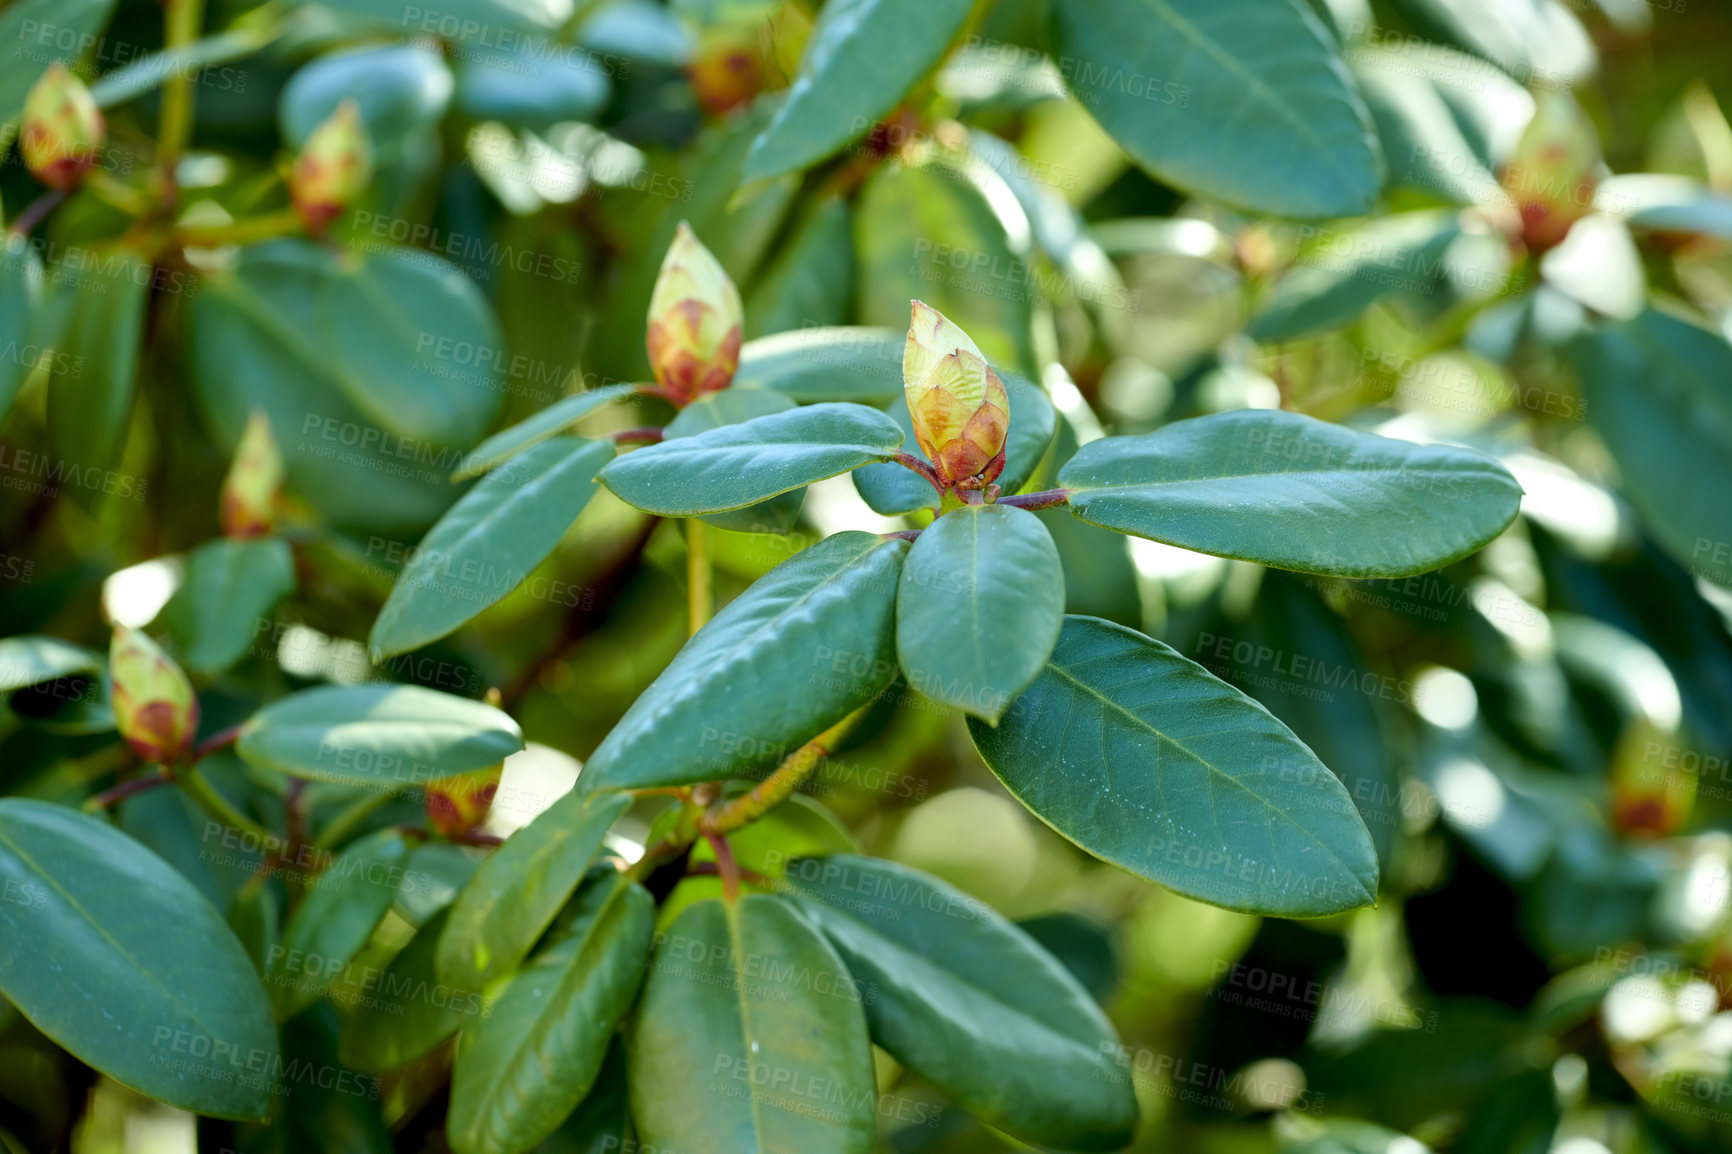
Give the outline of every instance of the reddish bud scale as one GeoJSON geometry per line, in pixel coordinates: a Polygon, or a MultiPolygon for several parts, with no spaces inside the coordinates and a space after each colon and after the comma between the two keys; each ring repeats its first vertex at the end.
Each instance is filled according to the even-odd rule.
{"type": "Polygon", "coordinates": [[[62,193],[74,190],[93,163],[105,137],[105,122],[87,87],[59,61],[50,66],[29,92],[23,112],[19,146],[27,167],[41,182],[62,193]]]}
{"type": "Polygon", "coordinates": [[[181,759],[190,747],[198,727],[199,705],[189,680],[171,658],[144,633],[124,626],[116,626],[110,651],[111,701],[117,728],[132,750],[143,760],[170,766],[181,759]]]}
{"type": "Polygon", "coordinates": [[[947,486],[978,490],[997,478],[1004,465],[1003,451],[1008,431],[1008,402],[1005,387],[967,334],[935,309],[915,300],[903,359],[905,392],[918,444],[933,464],[940,479],[947,486]]]}
{"type": "Polygon", "coordinates": [[[676,405],[683,406],[701,395],[728,387],[737,369],[743,337],[743,306],[733,283],[714,256],[697,239],[687,223],[681,222],[665,257],[651,299],[647,321],[646,345],[654,376],[663,393],[676,405]]]}

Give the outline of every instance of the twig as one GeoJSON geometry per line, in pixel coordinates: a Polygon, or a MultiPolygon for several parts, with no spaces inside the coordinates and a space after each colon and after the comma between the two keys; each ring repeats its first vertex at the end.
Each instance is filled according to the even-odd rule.
{"type": "Polygon", "coordinates": [[[997,503],[1030,510],[1052,507],[1065,503],[1073,491],[1066,489],[1050,490],[998,498],[997,503]]]}
{"type": "Polygon", "coordinates": [[[852,712],[784,760],[777,769],[745,795],[706,811],[698,821],[698,831],[707,836],[732,832],[754,821],[785,800],[812,775],[824,757],[857,726],[871,707],[870,702],[852,712]]]}
{"type": "Polygon", "coordinates": [[[24,236],[31,232],[44,218],[66,198],[66,194],[59,191],[49,191],[40,196],[30,204],[17,216],[9,227],[9,232],[18,236],[24,236]]]}
{"type": "Polygon", "coordinates": [[[898,449],[891,459],[925,478],[937,492],[941,494],[945,491],[945,487],[932,466],[903,450],[898,449]]]}
{"type": "Polygon", "coordinates": [[[134,778],[116,785],[107,790],[92,796],[83,803],[83,809],[90,812],[109,808],[130,797],[171,783],[173,779],[160,770],[158,773],[134,778]]]}
{"type": "Polygon", "coordinates": [[[653,426],[640,426],[617,431],[610,435],[616,443],[660,443],[664,438],[664,431],[661,427],[653,426]]]}

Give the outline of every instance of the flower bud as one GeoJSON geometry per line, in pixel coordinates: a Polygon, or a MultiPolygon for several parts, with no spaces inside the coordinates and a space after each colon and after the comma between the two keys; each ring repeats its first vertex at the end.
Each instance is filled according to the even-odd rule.
{"type": "Polygon", "coordinates": [[[284,465],[272,433],[268,418],[262,410],[255,410],[247,422],[222,489],[219,512],[223,532],[227,537],[240,538],[259,536],[270,532],[274,524],[275,506],[284,478],[284,465]]]}
{"type": "Polygon", "coordinates": [[[20,146],[26,165],[41,182],[60,192],[69,192],[80,183],[86,170],[91,167],[104,140],[104,120],[87,87],[60,62],[53,63],[30,90],[24,107],[20,146]]]}
{"type": "Polygon", "coordinates": [[[294,207],[309,231],[321,234],[363,191],[373,175],[371,152],[356,101],[345,98],[332,115],[315,128],[304,143],[291,172],[290,189],[294,207]]]}
{"type": "Polygon", "coordinates": [[[1592,212],[1600,158],[1597,131],[1570,94],[1545,89],[1537,94],[1536,111],[1503,174],[1503,186],[1520,212],[1524,240],[1532,250],[1542,251],[1558,244],[1576,221],[1592,212]]]}
{"type": "Polygon", "coordinates": [[[702,394],[726,388],[737,370],[743,334],[743,308],[736,287],[713,255],[699,242],[687,223],[681,221],[663,262],[649,307],[647,339],[648,354],[656,380],[675,405],[684,405],[702,394]]]}
{"type": "Polygon", "coordinates": [[[175,763],[186,751],[197,731],[199,708],[191,684],[176,663],[143,632],[117,624],[110,649],[111,704],[121,736],[141,759],[166,765],[175,763]]]}
{"type": "Polygon", "coordinates": [[[1008,426],[1008,403],[1004,386],[969,336],[935,309],[915,300],[903,358],[905,392],[917,440],[945,484],[980,487],[996,478],[1004,466],[1003,452],[1008,426]]]}
{"type": "Polygon", "coordinates": [[[699,30],[696,49],[688,68],[688,74],[699,101],[708,112],[720,116],[749,103],[768,86],[771,77],[769,64],[761,52],[759,25],[722,24],[699,30]]]}
{"type": "Polygon", "coordinates": [[[446,778],[430,783],[425,790],[425,805],[427,814],[434,827],[444,836],[453,837],[470,832],[485,821],[497,792],[502,775],[503,762],[488,768],[446,778]]]}
{"type": "Polygon", "coordinates": [[[1676,735],[1643,718],[1638,718],[1629,724],[1614,748],[1610,761],[1611,815],[1613,829],[1627,837],[1665,837],[1676,833],[1689,821],[1697,791],[1696,776],[1680,764],[1676,735]]]}

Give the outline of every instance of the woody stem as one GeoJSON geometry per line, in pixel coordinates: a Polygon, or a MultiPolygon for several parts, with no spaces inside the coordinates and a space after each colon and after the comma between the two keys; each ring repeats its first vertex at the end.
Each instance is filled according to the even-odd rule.
{"type": "Polygon", "coordinates": [[[1073,491],[1063,488],[1018,495],[1000,497],[996,503],[1030,510],[1052,507],[1066,503],[1073,491]]]}
{"type": "Polygon", "coordinates": [[[699,831],[706,835],[729,833],[757,820],[772,808],[784,801],[810,777],[824,757],[856,727],[870,707],[870,702],[848,715],[788,757],[777,769],[745,795],[706,811],[698,822],[699,831]]]}
{"type": "Polygon", "coordinates": [[[897,450],[892,459],[907,468],[919,474],[931,484],[935,490],[941,493],[945,492],[945,487],[933,468],[925,462],[903,450],[897,450]]]}

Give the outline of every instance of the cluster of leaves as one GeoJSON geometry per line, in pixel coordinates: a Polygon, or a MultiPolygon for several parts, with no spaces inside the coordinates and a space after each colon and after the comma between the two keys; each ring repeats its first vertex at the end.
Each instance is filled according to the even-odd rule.
{"type": "Polygon", "coordinates": [[[1725,985],[1732,963],[1724,777],[1732,742],[1732,292],[1732,129],[1703,85],[1602,139],[1590,111],[1630,95],[1597,46],[1714,34],[1713,14],[1577,14],[1556,0],[1174,0],[497,3],[221,6],[15,0],[0,10],[0,123],[21,125],[0,274],[0,709],[0,1145],[94,1149],[140,1095],[198,1114],[199,1149],[750,1152],[1217,1149],[1716,1150],[1732,1130],[1725,985]]]}

